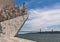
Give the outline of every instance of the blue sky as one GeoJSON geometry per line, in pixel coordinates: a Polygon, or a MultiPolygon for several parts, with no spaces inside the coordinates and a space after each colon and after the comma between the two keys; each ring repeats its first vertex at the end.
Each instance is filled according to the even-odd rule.
{"type": "Polygon", "coordinates": [[[53,6],[54,4],[59,3],[60,3],[60,0],[16,0],[16,3],[18,6],[20,1],[20,7],[24,1],[25,3],[26,1],[28,9],[30,9],[33,8],[31,9],[36,8],[41,8],[48,7],[49,8],[53,6]]]}
{"type": "Polygon", "coordinates": [[[60,31],[60,0],[16,0],[16,5],[18,6],[19,4],[21,8],[22,7],[22,3],[25,2],[26,2],[27,9],[29,16],[28,20],[26,22],[22,28],[21,30],[24,31],[39,31],[41,27],[42,31],[49,31],[53,29],[56,31],[60,31]]]}

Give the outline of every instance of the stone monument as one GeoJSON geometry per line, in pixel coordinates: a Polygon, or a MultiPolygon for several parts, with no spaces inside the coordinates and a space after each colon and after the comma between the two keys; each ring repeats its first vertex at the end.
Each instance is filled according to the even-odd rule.
{"type": "Polygon", "coordinates": [[[0,0],[1,4],[0,2],[0,6],[3,6],[1,7],[0,8],[0,37],[7,36],[8,36],[8,37],[17,35],[18,32],[21,28],[25,22],[28,17],[25,6],[25,2],[23,5],[23,8],[21,9],[15,6],[14,1],[15,0],[0,0]]]}
{"type": "Polygon", "coordinates": [[[16,36],[24,24],[28,17],[27,11],[26,10],[25,3],[23,3],[23,8],[21,10],[20,8],[15,6],[15,0],[0,0],[0,42],[23,42],[23,41],[26,42],[24,41],[29,42],[33,42],[28,40],[23,40],[21,41],[21,39],[16,37],[15,38],[15,34],[16,36]]]}

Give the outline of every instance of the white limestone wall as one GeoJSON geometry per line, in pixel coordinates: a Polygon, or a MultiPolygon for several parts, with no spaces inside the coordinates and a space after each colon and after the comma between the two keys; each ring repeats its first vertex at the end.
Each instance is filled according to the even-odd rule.
{"type": "Polygon", "coordinates": [[[0,0],[0,9],[1,9],[9,5],[9,8],[11,6],[15,6],[15,0],[0,0]]]}
{"type": "Polygon", "coordinates": [[[2,35],[1,33],[2,37],[5,36],[9,37],[17,35],[17,34],[19,30],[20,28],[21,30],[21,28],[28,17],[28,15],[23,15],[25,16],[19,16],[15,18],[8,20],[4,21],[0,23],[2,27],[2,35]]]}

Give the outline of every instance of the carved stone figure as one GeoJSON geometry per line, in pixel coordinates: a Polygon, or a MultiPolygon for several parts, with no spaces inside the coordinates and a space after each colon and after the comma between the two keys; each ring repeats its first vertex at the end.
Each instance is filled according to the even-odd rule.
{"type": "Polygon", "coordinates": [[[0,6],[3,6],[1,7],[0,8],[0,35],[2,33],[3,36],[8,36],[8,37],[17,35],[17,34],[25,22],[28,17],[25,6],[25,2],[23,5],[23,8],[21,10],[20,8],[15,6],[14,1],[15,0],[0,0],[0,6]],[[4,28],[4,29],[3,30],[3,28],[4,28]]]}

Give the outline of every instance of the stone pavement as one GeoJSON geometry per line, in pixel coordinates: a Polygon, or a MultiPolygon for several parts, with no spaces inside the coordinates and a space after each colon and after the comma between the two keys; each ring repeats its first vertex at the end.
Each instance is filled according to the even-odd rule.
{"type": "Polygon", "coordinates": [[[0,42],[35,42],[37,41],[33,41],[25,39],[14,37],[2,37],[1,39],[0,37],[0,42]]]}

